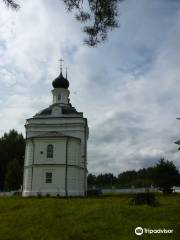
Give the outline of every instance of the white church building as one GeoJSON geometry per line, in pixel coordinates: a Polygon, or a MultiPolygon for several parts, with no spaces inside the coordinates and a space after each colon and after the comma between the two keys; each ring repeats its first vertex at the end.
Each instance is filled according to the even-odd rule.
{"type": "Polygon", "coordinates": [[[62,65],[61,68],[60,75],[52,82],[53,88],[52,92],[53,98],[52,104],[48,107],[39,112],[34,116],[26,120],[25,129],[26,127],[26,144],[24,170],[23,189],[23,196],[36,196],[40,195],[44,196],[48,195],[53,196],[85,196],[87,191],[87,143],[89,132],[87,121],[87,119],[83,117],[83,113],[76,110],[71,104],[69,98],[70,93],[68,89],[69,85],[69,81],[62,74],[62,65]]]}

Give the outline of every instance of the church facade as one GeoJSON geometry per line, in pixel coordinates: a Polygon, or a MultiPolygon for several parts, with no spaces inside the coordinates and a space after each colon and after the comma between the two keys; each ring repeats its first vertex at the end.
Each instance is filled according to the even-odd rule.
{"type": "Polygon", "coordinates": [[[41,195],[44,196],[48,195],[53,196],[85,196],[87,191],[87,143],[89,132],[87,121],[87,119],[83,117],[83,113],[76,110],[71,104],[69,98],[69,83],[68,78],[63,76],[61,67],[60,75],[52,82],[53,88],[52,92],[53,98],[52,104],[48,107],[44,109],[31,118],[26,120],[25,129],[26,127],[26,144],[24,170],[23,189],[23,196],[37,196],[41,195]]]}

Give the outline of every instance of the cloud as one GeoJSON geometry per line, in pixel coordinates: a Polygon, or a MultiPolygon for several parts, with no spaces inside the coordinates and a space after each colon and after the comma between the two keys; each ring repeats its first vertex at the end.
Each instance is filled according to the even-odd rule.
{"type": "Polygon", "coordinates": [[[88,146],[88,166],[89,172],[99,173],[104,172],[111,172],[118,173],[125,170],[141,168],[155,164],[162,156],[174,161],[180,169],[179,158],[179,153],[174,143],[180,136],[180,124],[176,119],[179,113],[179,106],[180,98],[179,94],[180,58],[180,1],[161,0],[157,1],[139,0],[126,0],[120,4],[120,28],[110,33],[108,42],[96,48],[88,48],[82,44],[83,36],[80,25],[74,19],[73,14],[67,14],[61,1],[39,0],[20,1],[22,6],[20,11],[16,12],[8,10],[1,4],[2,10],[0,14],[0,77],[1,134],[13,127],[24,132],[25,119],[30,117],[51,103],[51,82],[59,73],[58,59],[62,57],[66,59],[65,63],[68,67],[68,77],[70,82],[71,100],[72,104],[88,118],[90,130],[90,136],[88,146]]]}

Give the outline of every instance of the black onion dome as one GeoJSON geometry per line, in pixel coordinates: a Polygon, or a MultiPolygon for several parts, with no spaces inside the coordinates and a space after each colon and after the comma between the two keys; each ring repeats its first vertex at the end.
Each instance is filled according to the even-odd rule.
{"type": "Polygon", "coordinates": [[[67,89],[69,86],[69,81],[65,78],[64,77],[62,74],[62,71],[59,76],[52,82],[53,87],[56,88],[63,88],[67,89]]]}

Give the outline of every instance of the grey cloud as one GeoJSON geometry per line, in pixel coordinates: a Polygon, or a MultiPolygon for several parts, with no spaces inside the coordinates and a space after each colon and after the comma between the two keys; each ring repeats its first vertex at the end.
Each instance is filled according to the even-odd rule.
{"type": "Polygon", "coordinates": [[[180,137],[180,122],[175,119],[180,116],[180,110],[179,106],[180,98],[179,92],[180,34],[180,1],[148,0],[129,0],[122,2],[120,10],[120,28],[110,34],[108,42],[94,49],[90,49],[82,45],[83,36],[79,24],[74,20],[72,15],[67,15],[59,0],[55,0],[53,4],[51,0],[28,0],[23,3],[20,13],[13,13],[4,9],[0,14],[0,38],[0,45],[0,70],[7,71],[5,75],[1,72],[0,76],[1,86],[1,134],[13,127],[24,132],[23,119],[31,116],[51,103],[51,82],[59,72],[58,58],[62,57],[66,60],[65,65],[69,66],[68,75],[70,83],[70,91],[77,93],[70,95],[72,104],[88,118],[90,129],[90,135],[88,147],[88,168],[90,172],[112,172],[117,173],[125,170],[144,167],[152,165],[162,156],[174,161],[180,168],[179,159],[180,153],[176,151],[174,141],[180,137]]]}

